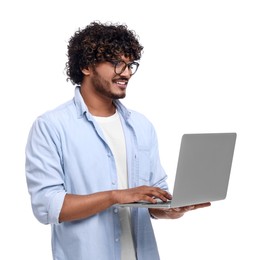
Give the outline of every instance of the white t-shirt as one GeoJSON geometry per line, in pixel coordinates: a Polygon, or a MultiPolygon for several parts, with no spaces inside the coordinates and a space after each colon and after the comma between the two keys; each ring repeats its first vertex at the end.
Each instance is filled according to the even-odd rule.
{"type": "MultiPolygon", "coordinates": [[[[121,123],[118,112],[115,113],[115,114],[109,117],[98,117],[94,116],[95,120],[99,123],[107,142],[114,156],[116,164],[118,179],[118,189],[128,189],[128,177],[126,161],[126,150],[125,139],[121,123]]],[[[134,245],[132,235],[131,228],[130,209],[125,207],[121,208],[120,206],[119,210],[119,214],[121,226],[121,260],[136,260],[134,245]]]]}

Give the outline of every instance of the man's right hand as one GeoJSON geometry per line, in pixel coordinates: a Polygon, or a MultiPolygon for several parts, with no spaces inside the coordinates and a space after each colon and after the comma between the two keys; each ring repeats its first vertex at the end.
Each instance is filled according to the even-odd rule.
{"type": "Polygon", "coordinates": [[[172,197],[168,192],[157,187],[147,186],[140,186],[138,187],[120,190],[114,190],[113,193],[114,201],[117,203],[129,203],[141,201],[146,201],[151,203],[155,203],[158,201],[155,199],[160,199],[165,202],[171,199],[172,199],[172,197]]]}

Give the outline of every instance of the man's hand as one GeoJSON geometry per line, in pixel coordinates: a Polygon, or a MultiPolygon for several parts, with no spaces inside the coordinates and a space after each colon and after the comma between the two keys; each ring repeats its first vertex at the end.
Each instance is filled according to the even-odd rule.
{"type": "Polygon", "coordinates": [[[171,199],[172,197],[168,192],[157,187],[147,186],[141,186],[133,188],[120,190],[115,190],[113,195],[115,203],[129,203],[141,201],[147,201],[152,203],[156,203],[157,202],[156,198],[160,199],[163,201],[167,201],[171,199]]]}
{"type": "Polygon", "coordinates": [[[212,204],[209,202],[207,203],[205,203],[188,206],[176,208],[171,208],[167,209],[163,208],[150,208],[149,211],[151,215],[155,218],[170,219],[176,219],[181,217],[187,212],[193,210],[210,206],[212,204]]]}

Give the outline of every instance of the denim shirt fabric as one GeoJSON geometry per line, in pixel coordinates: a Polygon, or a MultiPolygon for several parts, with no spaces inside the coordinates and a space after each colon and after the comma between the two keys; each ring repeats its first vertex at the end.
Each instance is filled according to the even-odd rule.
{"type": "MultiPolygon", "coordinates": [[[[101,129],[89,112],[80,93],[80,88],[76,87],[75,96],[72,100],[51,111],[46,112],[35,120],[30,131],[26,147],[26,178],[34,215],[42,224],[52,224],[52,248],[54,260],[82,260],[86,259],[107,260],[120,260],[120,225],[117,206],[113,206],[88,218],[76,221],[59,223],[58,219],[63,202],[66,193],[75,194],[90,194],[102,191],[118,189],[116,167],[113,155],[103,136],[101,129]]],[[[144,185],[157,186],[167,191],[166,175],[160,163],[156,132],[151,123],[141,114],[127,109],[119,100],[115,100],[115,104],[119,113],[125,135],[129,184],[129,188],[144,185]]],[[[139,209],[133,208],[131,212],[132,231],[138,260],[159,260],[159,255],[148,209],[139,209]]]]}

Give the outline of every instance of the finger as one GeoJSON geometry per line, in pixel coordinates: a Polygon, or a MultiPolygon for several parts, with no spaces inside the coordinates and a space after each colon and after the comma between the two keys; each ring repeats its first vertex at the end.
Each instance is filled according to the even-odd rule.
{"type": "Polygon", "coordinates": [[[153,196],[162,200],[162,201],[166,201],[172,199],[172,198],[171,194],[166,191],[159,188],[157,188],[153,190],[152,193],[153,196]]]}
{"type": "Polygon", "coordinates": [[[141,186],[133,189],[137,190],[136,191],[136,200],[144,200],[148,201],[152,203],[156,203],[158,201],[155,199],[161,199],[159,200],[165,201],[170,200],[172,197],[167,191],[163,190],[158,187],[146,186],[141,186]]]}
{"type": "Polygon", "coordinates": [[[190,205],[192,206],[188,206],[184,208],[184,211],[189,211],[195,209],[196,209],[195,205],[190,205]]]}
{"type": "Polygon", "coordinates": [[[141,192],[146,194],[149,195],[158,197],[162,195],[163,196],[169,199],[173,198],[172,197],[172,195],[168,192],[167,191],[160,188],[159,187],[149,186],[143,185],[145,186],[140,186],[136,188],[133,189],[139,189],[140,191],[141,192]]]}
{"type": "Polygon", "coordinates": [[[166,210],[165,209],[166,216],[167,214],[169,218],[172,219],[176,219],[182,217],[184,215],[185,211],[184,211],[180,208],[174,208],[166,210]]]}
{"type": "Polygon", "coordinates": [[[143,195],[141,200],[140,198],[139,201],[143,200],[141,201],[147,201],[151,203],[155,203],[153,204],[157,203],[157,199],[156,201],[155,197],[150,196],[146,195],[143,195]]]}
{"type": "Polygon", "coordinates": [[[211,205],[211,204],[209,201],[208,203],[204,203],[192,205],[187,206],[183,207],[182,206],[182,210],[186,212],[188,211],[197,209],[207,207],[211,205]]]}
{"type": "Polygon", "coordinates": [[[202,208],[206,207],[211,206],[211,203],[209,202],[205,203],[203,203],[194,205],[195,209],[202,208]]]}

